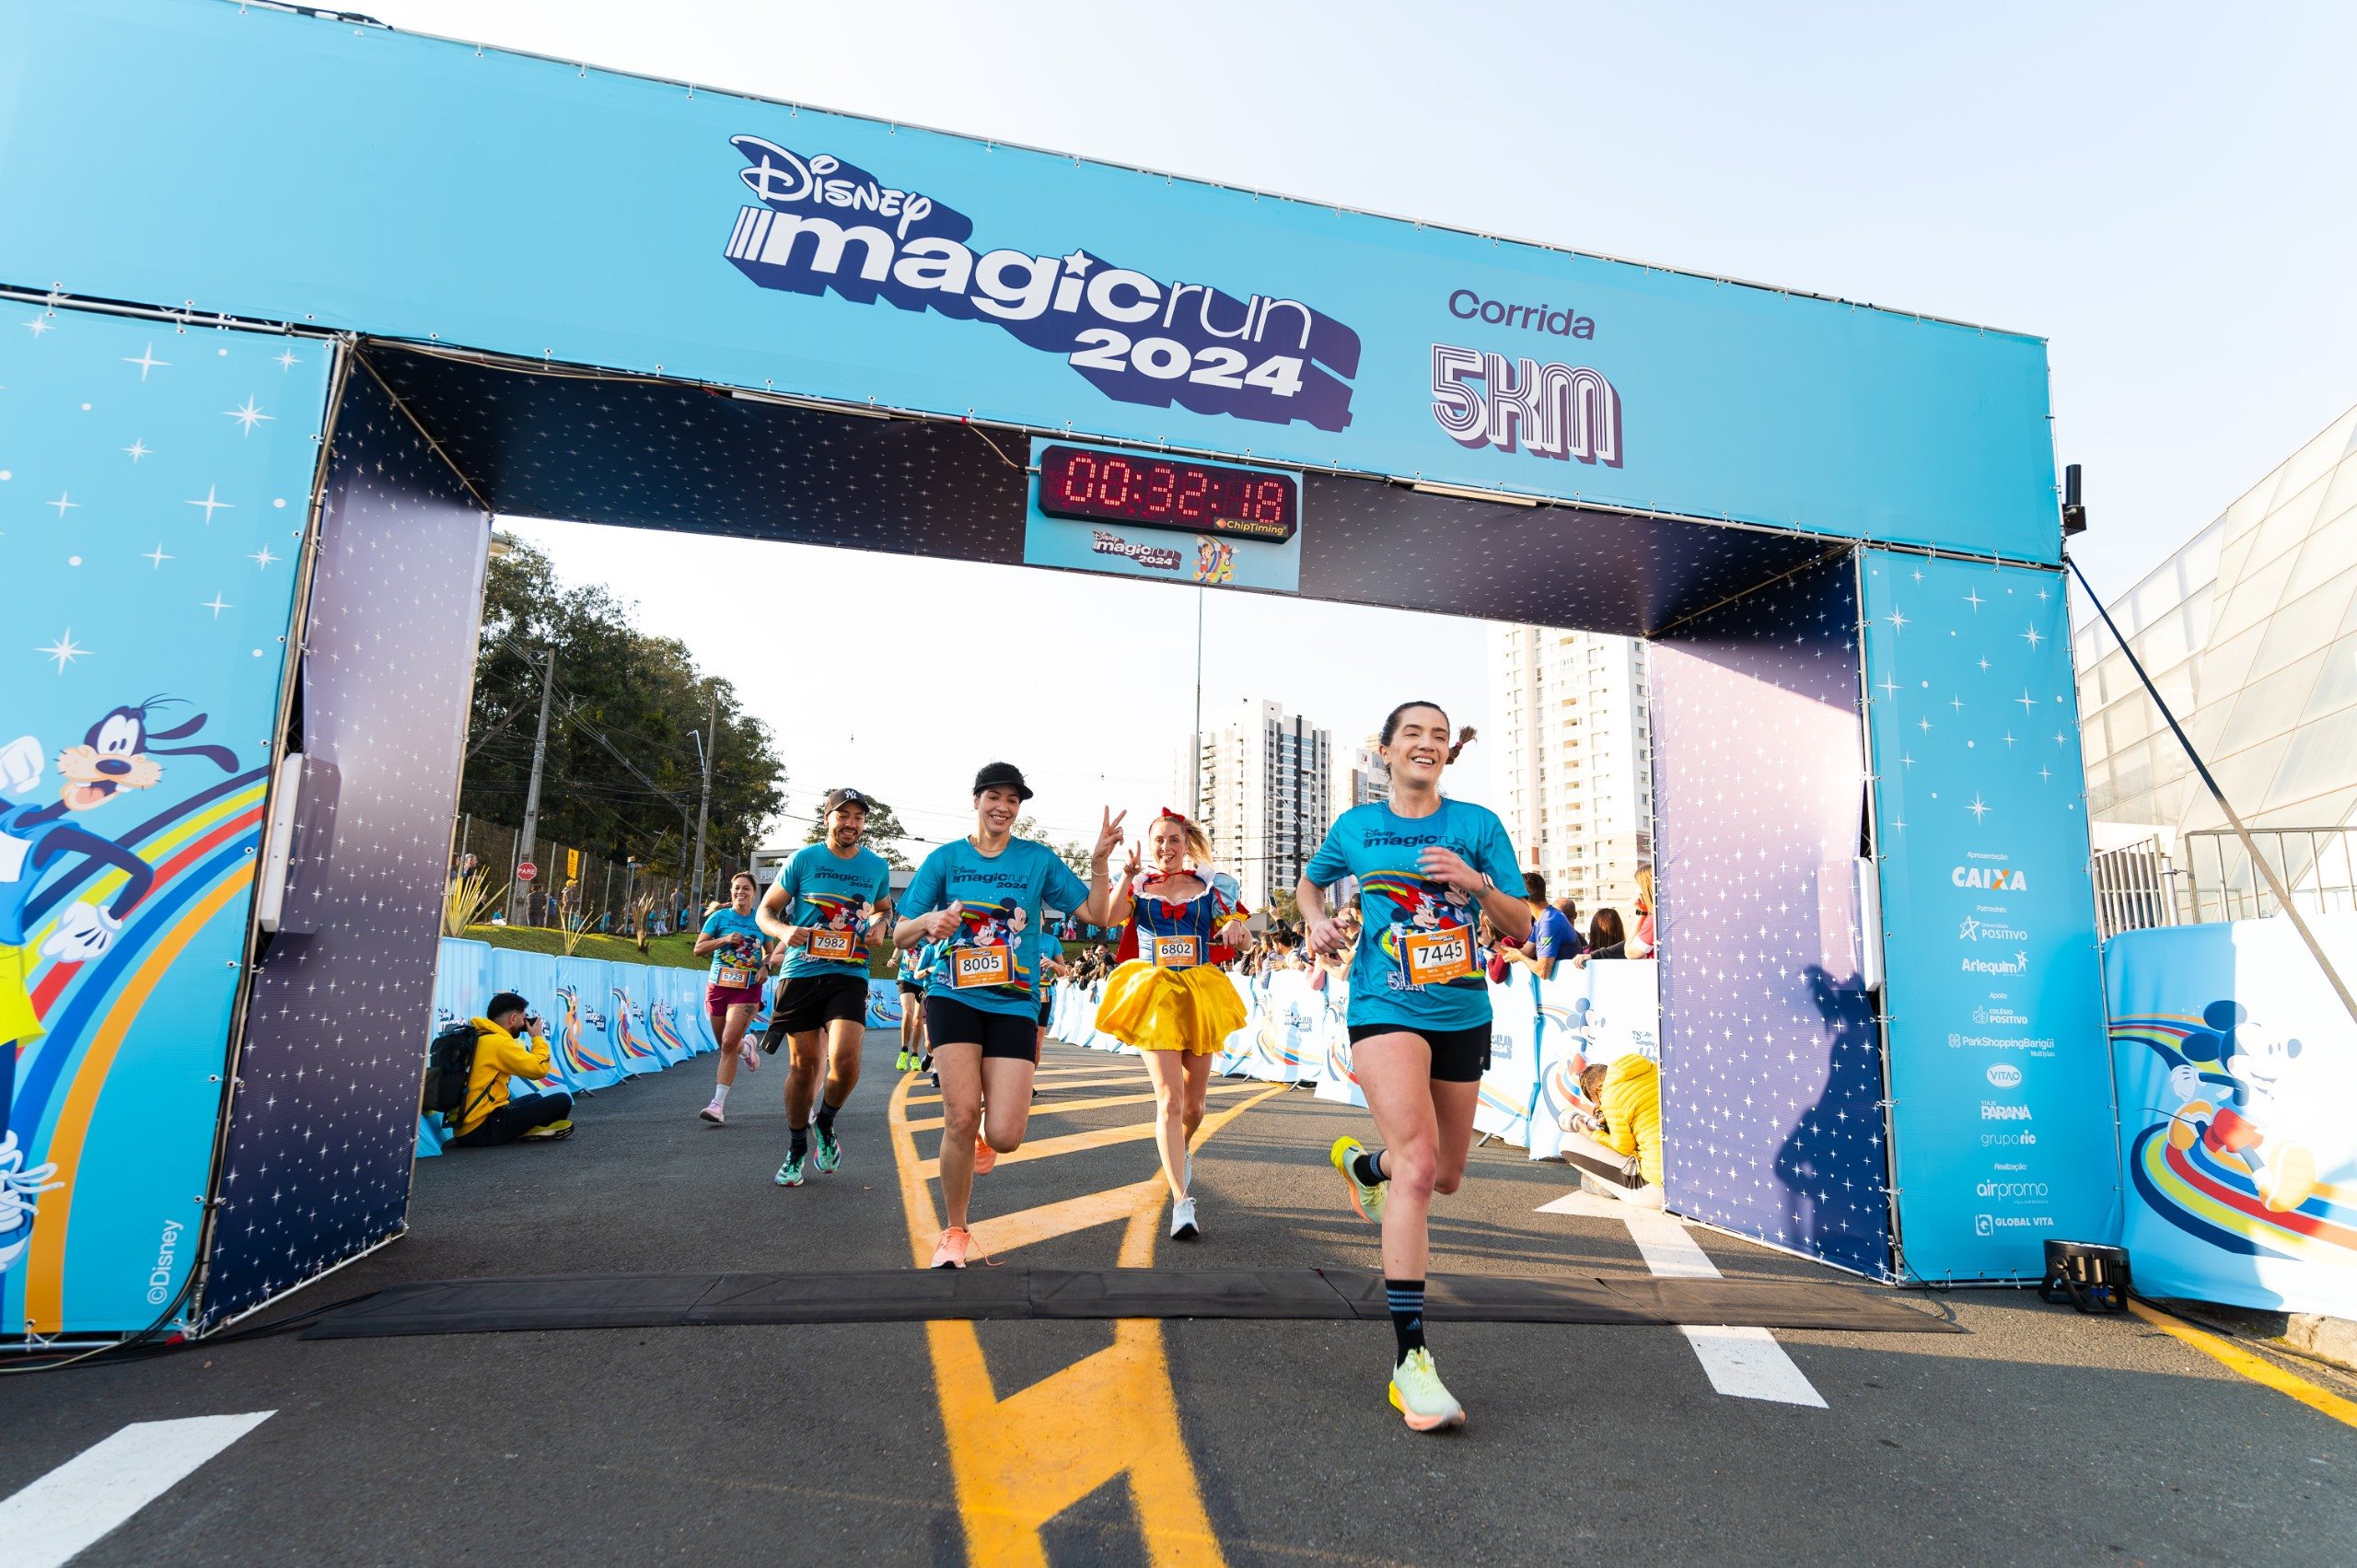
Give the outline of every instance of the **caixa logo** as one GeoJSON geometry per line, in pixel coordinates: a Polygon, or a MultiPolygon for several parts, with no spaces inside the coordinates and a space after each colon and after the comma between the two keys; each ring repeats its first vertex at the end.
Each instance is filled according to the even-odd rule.
{"type": "Polygon", "coordinates": [[[2000,1063],[1991,1065],[1986,1070],[1985,1078],[1991,1086],[2000,1088],[2009,1088],[2016,1086],[2023,1081],[2023,1073],[2019,1067],[2008,1063],[2000,1063]]]}
{"type": "Polygon", "coordinates": [[[757,135],[730,138],[748,164],[739,176],[761,203],[738,209],[725,257],[762,287],[994,323],[1029,348],[1063,356],[1084,378],[1118,401],[1281,424],[1300,420],[1329,432],[1345,428],[1362,346],[1354,331],[1295,298],[1254,294],[1241,299],[1203,283],[1167,281],[1109,261],[1081,245],[1062,256],[970,246],[973,219],[924,194],[894,187],[829,154],[807,157],[757,135]]]}
{"type": "Polygon", "coordinates": [[[1951,869],[1951,884],[1958,888],[2008,891],[2024,891],[2027,889],[2025,874],[2019,870],[1991,866],[1958,865],[1951,869]]]}

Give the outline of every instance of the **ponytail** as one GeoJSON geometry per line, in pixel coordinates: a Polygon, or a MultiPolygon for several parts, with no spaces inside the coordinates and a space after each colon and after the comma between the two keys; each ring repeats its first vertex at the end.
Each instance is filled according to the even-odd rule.
{"type": "Polygon", "coordinates": [[[1453,764],[1457,761],[1464,748],[1475,739],[1478,732],[1474,726],[1468,726],[1460,727],[1456,740],[1447,753],[1447,762],[1453,764]]]}

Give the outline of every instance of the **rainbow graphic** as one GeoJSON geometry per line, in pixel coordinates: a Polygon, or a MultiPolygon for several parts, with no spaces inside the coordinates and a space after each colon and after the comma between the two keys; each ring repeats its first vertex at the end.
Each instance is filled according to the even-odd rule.
{"type": "Polygon", "coordinates": [[[556,991],[563,1011],[558,1050],[566,1068],[584,1078],[610,1074],[617,1071],[615,1063],[590,1047],[584,1036],[584,1020],[576,986],[560,985],[556,991]]]}
{"type": "Polygon", "coordinates": [[[615,985],[610,988],[615,1009],[612,1024],[613,1038],[621,1057],[621,1065],[632,1074],[661,1070],[667,1063],[662,1054],[636,1028],[636,1009],[626,986],[615,985]]]}
{"type": "Polygon", "coordinates": [[[677,1027],[673,1008],[668,1002],[657,1001],[650,1010],[649,1026],[660,1048],[667,1052],[676,1052],[679,1060],[696,1054],[696,1049],[681,1037],[677,1027]]]}
{"type": "MultiPolygon", "coordinates": [[[[2286,1191],[2276,1187],[2285,1167],[2313,1169],[2313,1156],[2303,1147],[2278,1144],[2259,1112],[2249,1109],[2245,1087],[2234,1076],[2186,1053],[2188,1039],[2210,1028],[2200,1015],[2153,1014],[2119,1019],[2109,1028],[2115,1054],[2140,1045],[2158,1056],[2163,1076],[2197,1084],[2192,1095],[2176,1105],[2122,1106],[2123,1121],[2142,1113],[2152,1120],[2131,1138],[2128,1168],[2137,1196],[2151,1212],[2200,1242],[2230,1254],[2255,1259],[2296,1261],[2357,1271],[2357,1190],[2345,1183],[2294,1179],[2286,1191]]],[[[2164,1089],[2163,1100],[2180,1100],[2177,1089],[2164,1089]]]]}
{"type": "MultiPolygon", "coordinates": [[[[119,841],[156,869],[155,882],[106,953],[87,963],[40,957],[40,948],[64,909],[76,902],[103,903],[118,895],[126,877],[120,869],[85,866],[41,890],[28,909],[29,996],[46,1031],[19,1048],[11,1122],[22,1142],[56,1166],[64,1187],[45,1196],[29,1249],[5,1278],[11,1297],[20,1292],[24,1324],[33,1331],[54,1331],[64,1320],[64,1295],[75,1216],[75,1179],[84,1149],[117,1065],[135,1066],[130,1038],[142,1009],[176,960],[216,923],[234,947],[242,928],[259,844],[266,770],[255,769],[232,776],[161,812],[119,841]]],[[[226,1035],[211,1048],[226,1050],[226,1035]]]]}

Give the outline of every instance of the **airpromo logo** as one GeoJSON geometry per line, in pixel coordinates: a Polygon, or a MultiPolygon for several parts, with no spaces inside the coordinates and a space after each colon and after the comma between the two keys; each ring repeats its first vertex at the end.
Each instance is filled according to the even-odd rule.
{"type": "Polygon", "coordinates": [[[1989,1067],[1985,1074],[1986,1080],[1991,1086],[1999,1088],[2011,1088],[2018,1086],[2023,1080],[2023,1073],[2018,1066],[2005,1063],[1999,1063],[1989,1067]]]}
{"type": "Polygon", "coordinates": [[[2025,873],[2017,869],[1993,866],[1957,865],[1952,869],[1951,881],[1956,888],[2003,891],[2027,891],[2025,873]]]}
{"type": "Polygon", "coordinates": [[[830,155],[804,156],[756,135],[730,138],[749,165],[738,175],[761,203],[739,208],[724,254],[761,287],[994,323],[1031,349],[1063,356],[1082,377],[1118,401],[1279,424],[1299,420],[1330,432],[1346,427],[1361,346],[1356,331],[1295,298],[1254,293],[1241,299],[1204,283],[1161,279],[1109,261],[1080,244],[1063,255],[970,246],[975,221],[932,196],[893,186],[830,155]]]}

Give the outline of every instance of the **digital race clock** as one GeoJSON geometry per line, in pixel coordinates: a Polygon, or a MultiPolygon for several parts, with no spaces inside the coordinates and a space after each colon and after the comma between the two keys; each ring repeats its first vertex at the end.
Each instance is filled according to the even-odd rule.
{"type": "Polygon", "coordinates": [[[1137,453],[1050,444],[1039,451],[1037,509],[1050,517],[1236,536],[1281,543],[1291,540],[1299,527],[1301,500],[1299,477],[1290,473],[1137,453]]]}

